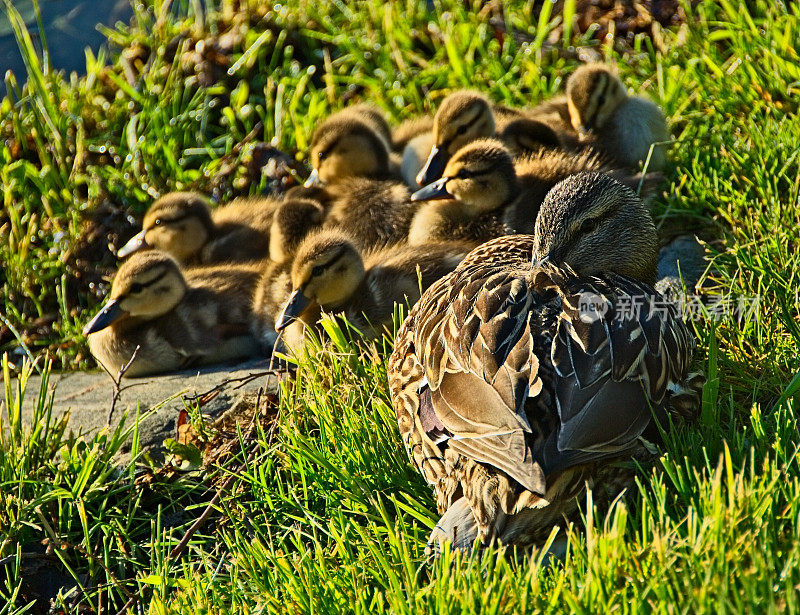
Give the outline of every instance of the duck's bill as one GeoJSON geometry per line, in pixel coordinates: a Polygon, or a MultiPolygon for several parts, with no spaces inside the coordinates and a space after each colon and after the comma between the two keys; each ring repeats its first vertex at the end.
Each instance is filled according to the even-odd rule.
{"type": "Polygon", "coordinates": [[[101,311],[97,313],[91,321],[84,327],[83,334],[88,335],[103,330],[117,320],[127,313],[120,307],[118,300],[112,298],[104,307],[101,311]]]}
{"type": "Polygon", "coordinates": [[[424,201],[436,199],[450,199],[455,198],[447,191],[446,187],[449,177],[443,177],[425,186],[411,195],[411,201],[424,201]]]}
{"type": "Polygon", "coordinates": [[[275,326],[276,331],[281,331],[287,327],[299,317],[305,310],[312,301],[304,295],[302,291],[299,289],[293,292],[278,319],[275,326]]]}
{"type": "Polygon", "coordinates": [[[317,169],[313,169],[311,173],[305,182],[304,185],[305,188],[309,188],[322,185],[322,182],[319,176],[317,169]]]}
{"type": "Polygon", "coordinates": [[[448,156],[445,150],[441,149],[437,146],[433,146],[426,162],[422,169],[419,173],[416,178],[418,185],[425,186],[438,179],[442,176],[448,160],[448,156]]]}
{"type": "Polygon", "coordinates": [[[117,255],[118,258],[124,258],[142,248],[146,245],[145,237],[146,231],[142,229],[142,231],[133,236],[123,247],[118,250],[117,255]]]}

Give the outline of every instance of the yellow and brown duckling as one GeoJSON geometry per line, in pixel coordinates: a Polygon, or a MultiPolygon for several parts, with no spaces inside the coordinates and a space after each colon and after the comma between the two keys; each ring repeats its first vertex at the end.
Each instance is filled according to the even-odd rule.
{"type": "Polygon", "coordinates": [[[378,336],[391,326],[396,304],[412,304],[420,297],[420,286],[425,289],[438,279],[455,268],[472,246],[459,242],[440,242],[418,247],[398,246],[383,250],[361,253],[348,235],[337,231],[327,230],[308,236],[299,249],[291,268],[291,294],[277,320],[276,329],[280,331],[294,325],[296,333],[289,335],[287,346],[295,347],[302,338],[302,327],[315,327],[322,313],[343,313],[348,321],[369,338],[378,336]]]}
{"type": "Polygon", "coordinates": [[[522,111],[492,104],[485,96],[477,92],[465,90],[456,92],[445,98],[434,117],[432,134],[433,144],[427,161],[417,177],[417,184],[425,185],[441,177],[450,158],[463,147],[474,140],[497,136],[509,147],[515,156],[544,148],[557,148],[561,146],[561,141],[555,131],[535,118],[527,115],[522,111]]]}
{"type": "Polygon", "coordinates": [[[582,173],[563,180],[551,191],[541,208],[534,235],[505,236],[476,248],[457,268],[426,291],[399,330],[387,373],[402,436],[411,457],[436,494],[441,517],[428,544],[435,553],[444,541],[469,550],[474,542],[541,546],[553,528],[576,513],[588,484],[597,499],[614,497],[634,481],[631,459],[650,459],[651,453],[645,439],[659,439],[656,419],[666,429],[666,413],[693,416],[699,404],[701,377],[689,376],[694,341],[672,305],[657,302],[661,298],[651,287],[656,272],[657,236],[649,211],[631,190],[602,173],[582,173]],[[642,307],[628,315],[622,308],[632,301],[642,307]]]}
{"type": "Polygon", "coordinates": [[[399,179],[398,161],[392,159],[391,138],[388,126],[380,113],[375,109],[366,105],[359,105],[352,108],[347,108],[330,116],[316,128],[311,141],[309,159],[313,170],[305,184],[307,188],[320,184],[325,185],[338,183],[346,178],[355,177],[375,179],[399,179]]]}
{"type": "Polygon", "coordinates": [[[183,264],[192,263],[202,263],[206,264],[252,260],[266,257],[269,246],[269,231],[273,212],[277,202],[271,199],[258,197],[237,199],[212,211],[209,199],[196,192],[174,192],[165,195],[154,202],[145,214],[142,231],[138,233],[119,249],[117,256],[123,258],[141,249],[154,248],[167,252],[183,264]]]}
{"type": "Polygon", "coordinates": [[[166,372],[196,365],[221,362],[254,355],[259,351],[257,340],[248,333],[251,323],[250,299],[260,268],[257,264],[225,265],[190,268],[182,271],[174,258],[160,250],[147,250],[133,255],[121,266],[114,279],[108,302],[84,328],[92,355],[110,372],[115,374],[130,361],[137,347],[136,356],[125,374],[129,377],[166,372]]]}
{"type": "Polygon", "coordinates": [[[636,168],[646,161],[652,146],[652,152],[647,170],[652,171],[662,171],[666,165],[665,145],[654,145],[669,141],[670,137],[664,114],[656,104],[641,97],[629,96],[623,84],[610,66],[602,64],[587,64],[576,70],[567,80],[566,97],[572,124],[582,141],[588,143],[617,163],[630,168],[636,168]]]}
{"type": "Polygon", "coordinates": [[[494,139],[481,139],[473,142],[462,148],[448,163],[442,177],[412,195],[412,201],[428,201],[419,208],[410,225],[409,242],[417,246],[428,241],[448,238],[472,241],[476,244],[508,233],[532,231],[538,209],[550,188],[566,177],[578,172],[605,168],[601,160],[595,155],[587,153],[575,154],[554,150],[543,150],[514,162],[506,146],[494,139]]]}

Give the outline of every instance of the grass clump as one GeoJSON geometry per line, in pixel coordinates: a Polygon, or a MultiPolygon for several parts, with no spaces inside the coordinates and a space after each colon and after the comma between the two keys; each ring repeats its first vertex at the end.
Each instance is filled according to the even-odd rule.
{"type": "Polygon", "coordinates": [[[618,61],[624,84],[663,105],[674,135],[667,188],[654,204],[662,234],[698,231],[715,259],[708,289],[734,297],[760,297],[753,320],[697,320],[698,360],[709,372],[701,424],[672,434],[656,467],[641,469],[638,488],[602,514],[586,502],[583,521],[568,532],[569,549],[564,561],[517,560],[493,551],[481,558],[447,556],[430,567],[423,562],[424,542],[436,519],[432,496],[403,452],[386,389],[385,346],[359,353],[339,332],[334,344],[313,349],[299,361],[296,384],[282,391],[277,426],[246,439],[219,472],[235,474],[209,521],[177,560],[167,556],[212,496],[190,474],[143,492],[134,464],[115,470],[111,461],[123,434],[115,432],[84,439],[67,434],[41,394],[33,431],[23,429],[7,371],[5,406],[11,428],[0,446],[0,553],[6,573],[1,597],[18,612],[38,609],[25,585],[26,555],[38,548],[78,589],[64,609],[119,609],[138,591],[152,612],[401,613],[669,611],[795,612],[797,606],[800,481],[797,459],[800,332],[798,324],[800,128],[797,117],[800,10],[795,4],[709,0],[682,4],[684,24],[633,38],[623,48],[572,26],[569,1],[563,13],[533,10],[533,3],[508,2],[498,14],[475,2],[292,2],[268,7],[254,0],[210,2],[201,15],[194,3],[150,1],[137,6],[133,25],[107,32],[116,54],[88,58],[85,78],[48,71],[18,27],[29,68],[25,86],[7,76],[9,96],[0,104],[0,173],[5,191],[0,217],[2,349],[50,349],[59,365],[80,366],[90,362],[79,331],[103,295],[114,260],[108,247],[132,235],[131,222],[159,192],[174,189],[205,189],[221,200],[286,184],[265,165],[269,144],[302,158],[316,122],[350,101],[371,100],[396,120],[431,111],[453,88],[474,87],[509,105],[528,105],[560,91],[580,52],[618,61]]]}

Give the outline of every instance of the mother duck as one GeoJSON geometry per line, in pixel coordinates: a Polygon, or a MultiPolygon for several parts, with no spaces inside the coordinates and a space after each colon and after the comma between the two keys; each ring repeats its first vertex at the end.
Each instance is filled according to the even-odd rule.
{"type": "Polygon", "coordinates": [[[674,308],[654,291],[658,241],[649,211],[633,191],[605,174],[592,172],[573,175],[556,185],[543,202],[533,235],[509,235],[475,248],[454,272],[438,281],[421,298],[400,328],[389,364],[389,383],[402,437],[416,466],[434,489],[441,518],[431,536],[428,548],[436,552],[447,541],[462,549],[496,542],[521,546],[544,544],[554,526],[574,515],[587,486],[612,498],[633,482],[632,460],[652,457],[651,441],[658,439],[658,424],[667,427],[667,413],[692,417],[699,403],[702,377],[688,374],[695,341],[674,308]]]}

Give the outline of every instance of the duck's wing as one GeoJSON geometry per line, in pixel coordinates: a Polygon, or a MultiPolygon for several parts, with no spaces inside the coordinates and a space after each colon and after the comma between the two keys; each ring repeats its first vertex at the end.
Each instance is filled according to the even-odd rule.
{"type": "Polygon", "coordinates": [[[491,270],[478,266],[457,271],[435,285],[415,310],[414,345],[425,378],[420,387],[421,427],[429,437],[440,441],[445,437],[448,447],[468,457],[501,469],[529,490],[544,494],[544,476],[539,465],[533,458],[528,434],[539,428],[531,425],[525,407],[528,396],[537,395],[542,387],[537,358],[532,351],[533,340],[529,316],[542,298],[529,288],[524,274],[518,271],[491,270]]]}
{"type": "Polygon", "coordinates": [[[584,280],[562,271],[549,271],[549,280],[561,296],[562,309],[551,347],[551,360],[556,376],[554,381],[559,420],[559,431],[550,437],[542,452],[542,460],[547,474],[571,465],[620,453],[633,444],[654,418],[662,413],[669,384],[681,381],[686,375],[694,346],[693,338],[677,313],[676,308],[648,286],[621,276],[610,275],[584,280]]]}

